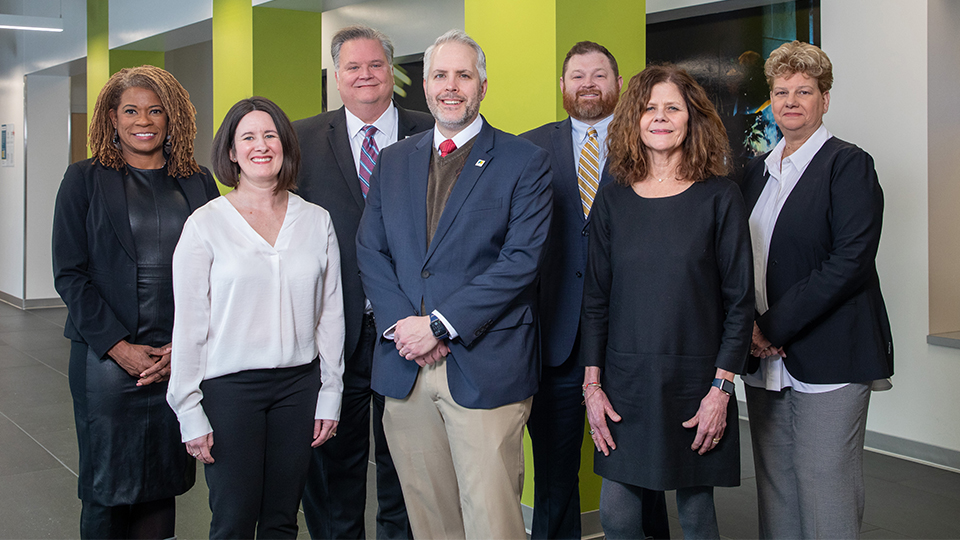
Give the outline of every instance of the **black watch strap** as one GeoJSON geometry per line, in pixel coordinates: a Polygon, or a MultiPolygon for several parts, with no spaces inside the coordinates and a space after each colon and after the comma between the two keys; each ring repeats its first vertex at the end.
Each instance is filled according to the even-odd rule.
{"type": "Polygon", "coordinates": [[[733,395],[735,391],[735,384],[732,382],[722,378],[715,378],[712,383],[712,386],[719,388],[720,390],[728,395],[733,395]]]}
{"type": "Polygon", "coordinates": [[[430,318],[430,327],[433,334],[435,338],[439,339],[443,339],[449,336],[447,329],[441,320],[431,313],[429,316],[430,318]]]}

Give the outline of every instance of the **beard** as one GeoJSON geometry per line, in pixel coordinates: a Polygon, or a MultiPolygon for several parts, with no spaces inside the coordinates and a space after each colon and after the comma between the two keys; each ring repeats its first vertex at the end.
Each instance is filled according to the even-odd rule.
{"type": "Polygon", "coordinates": [[[575,96],[567,92],[563,92],[563,107],[570,117],[574,118],[581,121],[592,121],[601,119],[613,113],[617,104],[619,97],[618,92],[612,92],[608,94],[600,92],[600,99],[588,101],[580,100],[580,95],[599,91],[598,89],[581,89],[575,96]]]}
{"type": "Polygon", "coordinates": [[[477,115],[479,111],[481,101],[479,95],[473,96],[473,99],[467,98],[464,102],[465,106],[462,114],[443,110],[438,102],[444,99],[450,98],[463,99],[463,96],[448,95],[444,95],[434,99],[428,99],[427,102],[428,107],[436,122],[441,126],[451,131],[460,131],[472,122],[477,115]]]}

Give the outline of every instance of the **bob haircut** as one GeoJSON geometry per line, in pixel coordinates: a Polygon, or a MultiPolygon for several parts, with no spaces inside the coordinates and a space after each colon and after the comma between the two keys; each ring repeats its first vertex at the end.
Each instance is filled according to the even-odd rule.
{"type": "Polygon", "coordinates": [[[833,81],[832,64],[829,58],[820,48],[813,45],[795,40],[789,43],[785,43],[773,51],[765,62],[764,71],[768,85],[772,91],[776,77],[789,77],[796,73],[801,73],[816,80],[820,93],[826,93],[831,90],[833,81]]]}
{"type": "Polygon", "coordinates": [[[712,103],[701,86],[685,71],[673,65],[651,65],[631,78],[626,91],[618,103],[609,130],[608,139],[610,171],[621,185],[629,186],[644,179],[649,171],[649,159],[648,150],[641,138],[640,121],[655,85],[667,82],[676,85],[685,102],[689,116],[686,137],[681,145],[682,157],[677,173],[683,178],[695,181],[702,181],[713,176],[725,176],[730,172],[729,143],[725,129],[712,103]]]}
{"type": "Polygon", "coordinates": [[[130,88],[143,88],[153,91],[159,99],[167,117],[167,140],[170,149],[165,148],[168,174],[178,178],[185,178],[202,171],[194,158],[194,140],[196,135],[195,110],[188,93],[170,73],[156,66],[144,65],[139,67],[122,69],[109,78],[97,98],[89,129],[89,142],[93,158],[106,167],[121,170],[126,166],[121,150],[114,142],[116,130],[109,116],[111,110],[117,110],[123,93],[130,88]]]}
{"type": "Polygon", "coordinates": [[[234,141],[237,127],[242,118],[254,111],[263,111],[270,115],[276,127],[282,147],[283,159],[274,193],[278,193],[282,190],[290,190],[296,188],[300,164],[300,149],[297,136],[288,118],[281,108],[267,98],[256,96],[237,102],[228,112],[214,138],[212,152],[212,163],[214,172],[222,184],[229,187],[235,187],[239,184],[240,165],[230,159],[230,153],[234,148],[234,141]]]}

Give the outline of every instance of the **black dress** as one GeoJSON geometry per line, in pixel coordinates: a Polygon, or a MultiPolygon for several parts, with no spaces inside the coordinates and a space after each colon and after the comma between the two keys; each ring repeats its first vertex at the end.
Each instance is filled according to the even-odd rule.
{"type": "Polygon", "coordinates": [[[617,447],[608,457],[595,453],[595,473],[611,480],[658,490],[697,486],[737,486],[740,482],[737,399],[728,400],[726,433],[716,448],[701,456],[691,448],[697,428],[686,429],[680,424],[693,417],[710,388],[717,367],[739,374],[743,369],[751,338],[754,310],[754,290],[751,248],[747,217],[738,188],[727,179],[711,178],[694,184],[678,195],[661,198],[641,198],[631,188],[611,183],[600,190],[593,205],[582,315],[581,364],[602,367],[602,386],[622,422],[607,421],[617,447]]]}
{"type": "MultiPolygon", "coordinates": [[[[75,341],[71,357],[70,375],[80,446],[80,498],[108,506],[140,503],[172,497],[183,493],[194,484],[196,465],[181,443],[178,420],[166,401],[167,382],[163,382],[137,387],[136,381],[109,357],[99,357],[89,345],[75,341]]],[[[172,256],[190,208],[177,180],[167,174],[166,169],[140,170],[128,166],[123,185],[130,228],[133,235],[136,253],[136,298],[138,305],[138,316],[135,334],[127,338],[130,343],[160,347],[170,343],[173,323],[172,256]]]]}

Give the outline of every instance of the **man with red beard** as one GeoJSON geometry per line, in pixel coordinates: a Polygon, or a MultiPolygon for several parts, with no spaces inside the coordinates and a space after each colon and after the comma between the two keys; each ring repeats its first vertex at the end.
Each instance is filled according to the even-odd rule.
{"type": "MultiPolygon", "coordinates": [[[[527,426],[532,440],[535,474],[534,510],[531,539],[581,539],[579,487],[580,452],[584,428],[584,408],[582,403],[584,368],[579,365],[579,320],[587,253],[590,208],[598,188],[613,180],[605,168],[607,131],[619,98],[622,82],[614,56],[603,45],[584,40],[573,46],[564,59],[560,86],[568,119],[547,124],[522,135],[551,154],[554,215],[542,265],[539,295],[542,366],[540,387],[534,398],[527,426]]],[[[643,490],[643,528],[648,537],[669,538],[669,532],[664,495],[660,492],[643,490]]]]}

